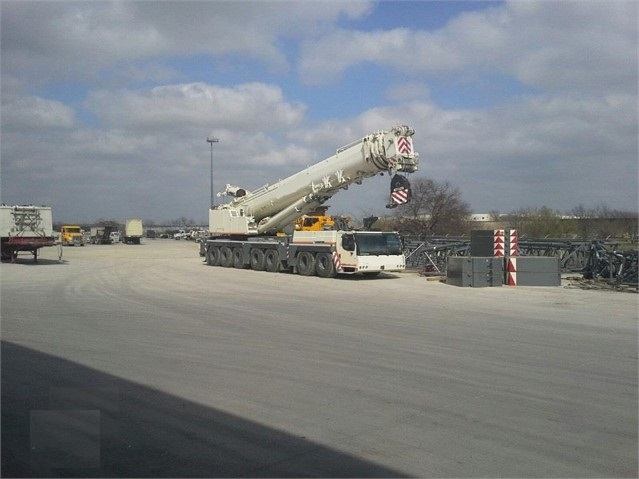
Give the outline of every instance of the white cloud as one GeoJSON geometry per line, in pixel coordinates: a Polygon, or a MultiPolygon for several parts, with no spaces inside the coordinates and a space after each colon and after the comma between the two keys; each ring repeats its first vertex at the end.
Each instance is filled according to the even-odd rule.
{"type": "Polygon", "coordinates": [[[105,67],[123,59],[144,57],[155,54],[167,48],[166,42],[155,27],[144,23],[132,24],[126,2],[3,2],[2,13],[3,69],[34,75],[47,71],[48,78],[64,76],[89,75],[105,67]]]}
{"type": "Polygon", "coordinates": [[[105,126],[146,130],[172,127],[181,131],[191,128],[221,128],[246,131],[273,130],[289,128],[300,123],[304,119],[305,107],[300,104],[293,104],[285,101],[281,89],[276,86],[258,83],[243,84],[230,88],[209,85],[202,83],[191,83],[157,87],[144,91],[112,91],[102,90],[91,93],[86,103],[87,108],[93,112],[105,126]]]}
{"type": "MultiPolygon", "coordinates": [[[[592,197],[613,207],[628,208],[628,198],[618,198],[618,191],[636,191],[636,119],[626,106],[634,97],[618,95],[601,99],[572,96],[532,96],[488,111],[442,110],[427,102],[412,102],[394,106],[372,108],[353,118],[334,119],[311,127],[303,122],[260,124],[253,130],[232,126],[212,131],[221,140],[214,147],[216,193],[228,182],[253,189],[296,172],[333,154],[337,148],[376,130],[404,122],[416,130],[414,142],[422,160],[418,175],[448,181],[459,187],[474,209],[508,211],[525,206],[562,205],[567,209],[587,202],[592,197]]],[[[110,117],[102,127],[78,129],[70,135],[45,135],[46,141],[29,141],[36,127],[11,133],[2,144],[3,176],[32,175],[34,191],[55,196],[55,183],[72,182],[84,189],[112,187],[114,197],[144,187],[157,220],[185,215],[198,217],[197,211],[205,209],[209,188],[209,146],[204,140],[211,132],[209,123],[193,130],[198,121],[184,117],[186,129],[167,120],[153,128],[135,113],[142,107],[169,120],[190,110],[193,92],[196,98],[215,97],[221,88],[198,84],[161,90],[159,106],[150,101],[151,93],[104,96],[105,109],[109,99],[121,115],[110,117]],[[129,113],[136,119],[124,125],[118,124],[129,113]],[[188,195],[173,190],[188,189],[188,195]]],[[[383,213],[389,180],[383,176],[338,194],[330,201],[332,212],[358,215],[383,213]]],[[[93,215],[109,217],[109,210],[128,207],[115,201],[92,206],[93,215]]],[[[192,116],[199,120],[204,113],[195,111],[192,116]]],[[[271,102],[281,98],[271,91],[271,102]]],[[[243,88],[229,92],[239,96],[243,88]]],[[[11,187],[2,189],[14,195],[11,187]]],[[[245,103],[229,100],[232,105],[245,103]]]]}
{"type": "Polygon", "coordinates": [[[502,6],[459,15],[438,31],[417,31],[401,28],[382,31],[358,31],[336,30],[322,38],[305,42],[300,68],[301,77],[308,83],[317,84],[333,82],[349,67],[366,62],[416,75],[467,72],[471,70],[512,74],[527,85],[567,92],[576,88],[600,88],[603,83],[610,89],[636,90],[637,76],[637,3],[633,1],[591,2],[523,2],[515,1],[502,6]]]}
{"type": "MultiPolygon", "coordinates": [[[[592,200],[618,209],[637,205],[636,3],[630,2],[515,2],[457,16],[438,31],[421,31],[399,28],[353,31],[336,28],[338,18],[365,19],[372,9],[369,2],[276,2],[262,3],[236,2],[4,2],[2,6],[2,196],[16,202],[45,203],[49,197],[73,219],[108,217],[123,211],[160,220],[184,216],[205,218],[209,191],[209,135],[221,139],[213,148],[216,192],[229,182],[252,189],[294,173],[333,154],[336,149],[374,131],[405,123],[417,130],[413,141],[422,161],[419,174],[457,185],[475,210],[508,210],[544,204],[567,209],[592,200]],[[336,88],[330,92],[342,101],[362,104],[356,116],[340,114],[312,123],[305,101],[322,89],[300,87],[286,71],[301,44],[300,74],[309,79],[330,82],[354,65],[370,62],[392,71],[393,82],[380,84],[385,98],[352,99],[336,88]],[[242,62],[259,60],[281,74],[226,85],[210,84],[162,57],[189,58],[198,54],[224,56],[233,68],[235,54],[242,62]],[[431,79],[476,78],[495,98],[494,104],[477,109],[469,107],[442,107],[431,79]],[[486,87],[492,73],[532,87],[533,94],[506,97],[486,87]],[[85,80],[86,89],[75,97],[55,82],[63,75],[85,80]],[[111,89],[103,78],[147,82],[148,87],[111,89]],[[292,39],[290,52],[282,44],[292,39]]],[[[359,214],[383,213],[389,179],[379,177],[334,196],[332,213],[359,214]]],[[[456,84],[447,92],[454,97],[456,84]]]]}
{"type": "Polygon", "coordinates": [[[76,123],[74,110],[58,101],[49,100],[33,96],[12,96],[2,102],[3,130],[7,132],[23,129],[31,129],[35,130],[44,129],[65,129],[72,128],[76,123]]]}
{"type": "Polygon", "coordinates": [[[2,70],[20,71],[24,75],[38,75],[46,72],[47,80],[54,78],[92,78],[106,68],[130,61],[147,60],[166,55],[196,55],[201,54],[224,55],[240,54],[279,70],[288,69],[288,61],[280,48],[281,38],[295,38],[310,32],[323,30],[322,25],[331,23],[343,15],[349,18],[357,18],[367,14],[371,8],[371,2],[258,2],[202,1],[156,2],[119,1],[109,2],[59,2],[3,1],[2,6],[2,70]]]}
{"type": "Polygon", "coordinates": [[[387,98],[392,101],[404,101],[414,99],[425,99],[430,97],[430,89],[426,83],[414,81],[415,82],[410,82],[394,84],[389,87],[386,93],[387,98]]]}
{"type": "MultiPolygon", "coordinates": [[[[324,138],[347,131],[352,139],[356,139],[361,131],[391,127],[394,122],[405,122],[416,130],[413,143],[422,160],[417,175],[450,182],[461,189],[463,197],[475,210],[488,211],[495,209],[506,212],[525,207],[546,205],[567,210],[581,204],[603,202],[614,208],[633,210],[637,204],[637,130],[636,107],[626,107],[635,101],[632,95],[603,98],[547,95],[526,97],[490,110],[441,110],[431,103],[419,102],[369,110],[350,120],[322,125],[308,136],[324,138]],[[619,196],[622,190],[629,196],[619,196]]],[[[379,204],[387,190],[383,180],[372,180],[348,194],[339,193],[331,202],[339,211],[348,211],[349,205],[379,204]]],[[[343,138],[332,143],[339,145],[343,138]]]]}
{"type": "Polygon", "coordinates": [[[516,27],[522,28],[528,22],[527,35],[519,35],[527,44],[518,43],[526,52],[515,65],[515,71],[521,80],[532,85],[549,89],[601,89],[602,85],[611,90],[620,89],[628,91],[636,90],[637,78],[637,3],[633,1],[616,1],[612,2],[554,2],[546,4],[542,2],[514,2],[509,5],[516,27]]]}

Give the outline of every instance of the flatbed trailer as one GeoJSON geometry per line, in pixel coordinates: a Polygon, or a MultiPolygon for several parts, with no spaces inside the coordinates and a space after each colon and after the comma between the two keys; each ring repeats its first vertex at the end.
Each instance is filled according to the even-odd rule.
{"type": "Polygon", "coordinates": [[[38,250],[43,247],[54,246],[56,243],[53,238],[39,238],[17,237],[11,237],[7,238],[3,238],[1,247],[2,251],[2,259],[10,260],[12,263],[16,262],[19,252],[30,252],[33,256],[35,262],[37,262],[38,250]]]}
{"type": "Polygon", "coordinates": [[[32,254],[35,262],[37,262],[38,253],[40,248],[54,246],[56,242],[53,233],[51,207],[26,205],[7,206],[3,204],[0,208],[0,247],[2,260],[16,262],[19,252],[28,252],[32,254]]]}

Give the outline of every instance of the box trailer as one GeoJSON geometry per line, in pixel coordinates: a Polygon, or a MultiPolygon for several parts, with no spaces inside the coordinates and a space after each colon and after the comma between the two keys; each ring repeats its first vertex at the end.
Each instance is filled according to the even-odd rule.
{"type": "Polygon", "coordinates": [[[143,236],[143,224],[141,219],[127,219],[125,223],[124,235],[120,239],[126,244],[140,244],[141,239],[143,236]]]}

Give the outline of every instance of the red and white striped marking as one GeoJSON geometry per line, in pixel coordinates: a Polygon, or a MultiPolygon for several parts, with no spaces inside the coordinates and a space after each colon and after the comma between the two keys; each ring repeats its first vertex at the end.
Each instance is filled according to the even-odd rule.
{"type": "Polygon", "coordinates": [[[506,261],[506,285],[511,286],[517,286],[517,257],[509,257],[506,261]]]}
{"type": "Polygon", "coordinates": [[[504,230],[494,230],[494,257],[504,257],[504,251],[505,247],[504,242],[504,230]]]}
{"type": "Polygon", "coordinates": [[[518,256],[518,235],[517,230],[513,229],[511,231],[510,229],[509,240],[509,256],[518,256]]]}
{"type": "Polygon", "coordinates": [[[398,152],[402,154],[409,155],[413,153],[413,146],[411,137],[400,136],[397,140],[397,146],[398,152]]]}
{"type": "Polygon", "coordinates": [[[409,191],[406,188],[402,188],[391,192],[391,197],[394,202],[399,205],[404,204],[408,202],[409,195],[409,191]]]}
{"type": "Polygon", "coordinates": [[[338,272],[342,271],[342,267],[339,255],[336,251],[333,251],[332,254],[332,260],[336,271],[338,272]]]}

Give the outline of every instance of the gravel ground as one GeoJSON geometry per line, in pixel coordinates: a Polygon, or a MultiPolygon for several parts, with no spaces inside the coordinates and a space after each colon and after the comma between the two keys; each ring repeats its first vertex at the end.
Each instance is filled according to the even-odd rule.
{"type": "Polygon", "coordinates": [[[555,287],[460,288],[429,280],[414,273],[386,274],[374,279],[351,277],[332,279],[209,267],[202,262],[194,243],[170,240],[145,240],[142,245],[91,245],[65,248],[60,262],[56,248],[44,248],[36,265],[25,254],[17,263],[0,265],[2,337],[2,477],[301,477],[637,477],[637,294],[555,287]]]}

